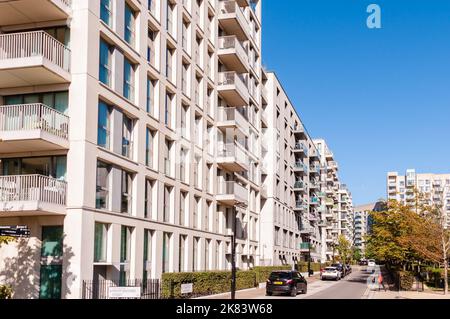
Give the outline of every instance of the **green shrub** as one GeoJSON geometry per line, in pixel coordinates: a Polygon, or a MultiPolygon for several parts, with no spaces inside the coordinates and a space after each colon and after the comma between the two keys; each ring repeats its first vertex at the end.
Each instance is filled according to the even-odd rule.
{"type": "Polygon", "coordinates": [[[12,292],[13,292],[11,287],[9,286],[4,285],[0,285],[0,299],[11,299],[12,297],[12,292]]]}
{"type": "MultiPolygon", "coordinates": [[[[301,272],[308,272],[308,262],[305,262],[303,261],[298,263],[298,271],[301,272]]],[[[321,271],[319,270],[324,267],[325,267],[325,264],[318,263],[312,262],[311,263],[311,269],[315,272],[321,271]]]]}
{"type": "Polygon", "coordinates": [[[252,269],[255,272],[256,276],[256,283],[262,283],[266,281],[269,277],[271,272],[273,271],[282,270],[290,270],[293,268],[290,266],[286,265],[284,266],[257,266],[252,269]]]}
{"type": "MultiPolygon", "coordinates": [[[[167,298],[172,297],[177,298],[181,297],[181,284],[188,283],[193,283],[193,294],[198,295],[205,295],[229,292],[231,287],[231,271],[211,271],[209,272],[196,272],[174,273],[164,273],[162,276],[162,292],[163,298],[167,298]]],[[[236,278],[236,288],[237,290],[241,289],[252,288],[256,286],[256,273],[253,271],[237,271],[236,278]]]]}

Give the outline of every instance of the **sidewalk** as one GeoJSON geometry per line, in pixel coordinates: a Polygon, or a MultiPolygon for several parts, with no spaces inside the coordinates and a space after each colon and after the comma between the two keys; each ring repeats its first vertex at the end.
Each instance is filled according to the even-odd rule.
{"type": "MultiPolygon", "coordinates": [[[[236,291],[236,299],[254,299],[260,297],[262,297],[261,298],[265,296],[265,287],[263,288],[253,288],[236,291]]],[[[231,299],[230,291],[226,293],[218,294],[214,295],[197,298],[198,299],[231,299]]],[[[320,279],[320,272],[316,272],[313,276],[309,277],[307,273],[302,273],[302,274],[307,280],[308,284],[312,283],[320,279]]]]}

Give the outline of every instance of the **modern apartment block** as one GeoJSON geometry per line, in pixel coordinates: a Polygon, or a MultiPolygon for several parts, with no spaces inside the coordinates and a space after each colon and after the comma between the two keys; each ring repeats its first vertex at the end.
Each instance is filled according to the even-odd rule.
{"type": "MultiPolygon", "coordinates": [[[[327,225],[324,183],[337,165],[324,167],[322,157],[332,161],[332,156],[318,147],[310,137],[274,74],[263,71],[261,65],[261,0],[7,0],[0,3],[0,226],[26,225],[31,229],[31,237],[0,247],[0,282],[13,286],[14,298],[82,298],[84,283],[110,280],[121,286],[129,279],[159,278],[166,272],[230,270],[232,234],[236,236],[237,268],[248,269],[256,265],[293,264],[310,256],[316,261],[330,259],[323,235],[327,225]]],[[[340,187],[336,176],[330,186],[334,191],[340,187]]]]}
{"type": "Polygon", "coordinates": [[[404,204],[407,204],[413,206],[416,202],[415,189],[424,195],[423,202],[430,205],[432,204],[439,205],[442,209],[447,219],[447,226],[450,226],[450,174],[417,173],[416,173],[415,169],[407,169],[405,175],[401,175],[397,172],[387,172],[387,196],[389,200],[396,200],[404,204]]]}
{"type": "Polygon", "coordinates": [[[128,278],[159,278],[162,272],[230,269],[231,235],[236,229],[237,245],[237,267],[246,269],[259,263],[259,216],[261,197],[260,175],[261,101],[261,5],[259,1],[169,0],[25,0],[21,1],[0,1],[0,79],[1,113],[0,141],[2,206],[0,225],[28,225],[31,230],[31,239],[3,247],[0,253],[0,280],[13,285],[15,297],[80,298],[84,280],[110,279],[123,283],[128,278]],[[19,283],[7,275],[21,262],[26,252],[29,259],[30,282],[19,283]]]}
{"type": "Polygon", "coordinates": [[[323,226],[321,240],[322,238],[322,260],[332,260],[337,253],[334,247],[337,244],[339,235],[345,235],[350,242],[353,242],[353,207],[351,195],[345,184],[341,184],[338,174],[339,167],[333,153],[323,139],[314,139],[314,142],[320,155],[321,176],[320,179],[322,200],[321,213],[321,221],[318,225],[323,226]]]}
{"type": "Polygon", "coordinates": [[[289,265],[301,260],[307,260],[310,253],[312,261],[321,260],[320,252],[321,248],[321,233],[318,226],[318,218],[320,203],[320,185],[319,181],[320,167],[317,150],[313,142],[275,73],[263,73],[263,103],[265,127],[263,131],[262,147],[264,151],[263,168],[267,175],[264,178],[262,187],[267,191],[267,198],[261,208],[260,227],[262,236],[260,238],[260,260],[262,265],[289,265]]]}
{"type": "Polygon", "coordinates": [[[371,228],[372,220],[369,212],[378,211],[382,211],[384,208],[384,202],[379,201],[377,202],[363,205],[359,205],[354,207],[354,218],[353,222],[354,228],[354,247],[359,248],[363,255],[364,255],[366,248],[365,237],[371,232],[371,228]]]}

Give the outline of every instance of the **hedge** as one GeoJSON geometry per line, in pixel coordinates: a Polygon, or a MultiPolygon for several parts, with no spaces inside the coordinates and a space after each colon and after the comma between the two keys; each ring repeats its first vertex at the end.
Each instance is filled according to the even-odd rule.
{"type": "MultiPolygon", "coordinates": [[[[231,287],[231,271],[209,271],[207,272],[195,272],[173,273],[166,273],[162,274],[162,294],[163,298],[168,298],[172,297],[177,298],[181,297],[181,284],[186,283],[193,283],[193,294],[199,296],[229,292],[231,287]]],[[[256,287],[256,271],[237,271],[236,278],[236,288],[237,290],[256,287]]]]}
{"type": "MultiPolygon", "coordinates": [[[[327,266],[324,264],[319,263],[311,262],[310,266],[313,271],[316,272],[320,271],[321,268],[327,266]]],[[[308,272],[308,262],[299,262],[298,265],[298,271],[301,272],[308,272]]]]}
{"type": "Polygon", "coordinates": [[[12,288],[8,286],[4,285],[0,285],[0,299],[11,299],[12,297],[12,288]]]}
{"type": "Polygon", "coordinates": [[[271,272],[273,271],[282,270],[290,270],[293,268],[292,267],[288,265],[283,265],[285,266],[257,266],[252,269],[255,272],[256,276],[256,283],[262,283],[266,281],[269,277],[271,272]]]}
{"type": "Polygon", "coordinates": [[[400,271],[396,273],[397,285],[399,284],[400,286],[400,290],[403,290],[408,291],[412,289],[414,281],[414,274],[408,271],[400,271]]]}

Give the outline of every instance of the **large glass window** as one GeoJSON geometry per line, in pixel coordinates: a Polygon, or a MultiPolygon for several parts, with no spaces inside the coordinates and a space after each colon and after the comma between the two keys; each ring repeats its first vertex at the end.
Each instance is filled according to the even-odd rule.
{"type": "Polygon", "coordinates": [[[99,223],[95,223],[94,245],[94,262],[106,262],[107,258],[107,244],[108,226],[107,224],[99,223]]]}
{"type": "Polygon", "coordinates": [[[157,182],[150,180],[146,180],[145,183],[145,198],[144,217],[148,218],[152,217],[153,199],[153,194],[155,187],[155,183],[157,182]]]}
{"type": "Polygon", "coordinates": [[[147,94],[146,109],[148,113],[153,114],[154,94],[156,84],[155,81],[148,78],[147,81],[147,94]]]}
{"type": "Polygon", "coordinates": [[[103,22],[110,26],[112,25],[112,21],[111,17],[112,15],[112,11],[111,0],[101,0],[100,7],[100,17],[103,22]]]}
{"type": "Polygon", "coordinates": [[[98,161],[97,163],[96,190],[96,209],[109,209],[109,176],[111,169],[111,165],[106,164],[102,162],[98,161]]]}
{"type": "Polygon", "coordinates": [[[145,152],[146,158],[146,165],[152,168],[153,168],[153,156],[154,140],[155,132],[154,132],[148,128],[147,127],[146,136],[146,154],[145,152]]]}
{"type": "Polygon", "coordinates": [[[122,171],[121,190],[121,212],[124,213],[131,213],[132,203],[132,186],[133,178],[132,174],[126,171],[122,171]]]}
{"type": "Polygon", "coordinates": [[[163,239],[162,264],[162,271],[163,273],[171,271],[170,270],[170,264],[171,244],[171,234],[169,233],[164,232],[163,235],[163,239]]]}
{"type": "Polygon", "coordinates": [[[66,180],[66,156],[50,156],[46,157],[34,157],[12,158],[1,159],[0,164],[0,171],[2,175],[40,175],[52,177],[63,180],[66,180]]]}
{"type": "Polygon", "coordinates": [[[5,105],[30,104],[41,103],[62,113],[67,113],[68,107],[68,91],[63,91],[61,92],[50,92],[27,94],[15,95],[5,96],[4,101],[5,105]]]}
{"type": "Polygon", "coordinates": [[[124,114],[123,114],[122,135],[122,155],[126,157],[131,158],[132,156],[132,136],[133,124],[133,120],[128,117],[124,114]]]}
{"type": "Polygon", "coordinates": [[[130,227],[125,226],[121,226],[121,241],[120,258],[120,262],[123,263],[129,262],[131,258],[131,238],[133,229],[130,227]]]}
{"type": "Polygon", "coordinates": [[[179,240],[179,271],[181,272],[185,271],[186,259],[186,254],[185,249],[186,251],[186,246],[187,236],[183,235],[180,235],[179,240]]]}
{"type": "Polygon", "coordinates": [[[109,149],[110,145],[110,122],[111,110],[112,108],[105,103],[100,101],[99,103],[98,118],[98,127],[97,142],[99,146],[104,147],[109,149]]]}
{"type": "Polygon", "coordinates": [[[42,240],[41,253],[41,257],[46,257],[50,256],[55,257],[61,257],[63,254],[63,226],[42,226],[42,240]]]}
{"type": "Polygon", "coordinates": [[[135,78],[134,71],[134,65],[129,60],[125,58],[124,61],[124,74],[123,89],[123,93],[124,97],[132,101],[134,100],[134,76],[135,78]]]}
{"type": "Polygon", "coordinates": [[[152,257],[153,234],[153,231],[149,230],[144,230],[144,239],[143,264],[143,270],[144,268],[143,277],[144,281],[148,279],[148,273],[151,269],[150,268],[152,257]]]}
{"type": "Polygon", "coordinates": [[[40,272],[40,282],[39,299],[61,299],[61,287],[62,269],[62,265],[41,265],[40,272]]]}
{"type": "Polygon", "coordinates": [[[107,43],[103,40],[101,38],[100,43],[100,55],[99,76],[99,80],[103,83],[109,86],[111,86],[111,59],[112,47],[107,43]]]}
{"type": "Polygon", "coordinates": [[[134,45],[135,33],[135,13],[131,7],[126,3],[125,6],[125,26],[124,35],[125,41],[131,45],[134,45]]]}

